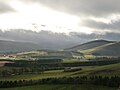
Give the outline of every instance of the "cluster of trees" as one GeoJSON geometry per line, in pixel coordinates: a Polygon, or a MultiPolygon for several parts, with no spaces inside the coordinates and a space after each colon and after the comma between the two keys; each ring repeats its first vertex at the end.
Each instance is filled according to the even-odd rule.
{"type": "Polygon", "coordinates": [[[32,61],[26,60],[20,60],[16,61],[18,60],[14,61],[12,62],[14,63],[6,63],[5,66],[18,67],[26,67],[39,66],[44,65],[44,66],[48,64],[54,64],[58,63],[56,64],[61,63],[64,61],[61,59],[37,59],[35,60],[30,60],[32,61]]]}
{"type": "Polygon", "coordinates": [[[111,64],[120,63],[120,59],[112,59],[108,60],[110,59],[106,60],[101,60],[103,59],[99,60],[94,60],[83,62],[79,62],[67,63],[63,63],[61,64],[65,67],[71,67],[84,66],[96,66],[107,65],[111,64]]]}
{"type": "Polygon", "coordinates": [[[13,75],[18,75],[30,73],[32,74],[39,73],[44,73],[44,71],[55,70],[63,70],[66,68],[62,67],[49,67],[45,66],[47,67],[43,66],[45,67],[40,66],[42,67],[39,67],[35,66],[37,67],[34,66],[32,67],[21,67],[17,68],[15,67],[9,68],[5,68],[0,70],[0,77],[12,76],[13,75]]]}
{"type": "Polygon", "coordinates": [[[118,87],[120,84],[120,77],[114,76],[116,77],[109,77],[95,76],[89,77],[89,78],[85,76],[81,76],[83,77],[69,77],[55,78],[50,78],[35,80],[20,80],[16,81],[18,80],[14,81],[0,81],[0,86],[1,88],[12,87],[24,86],[31,85],[47,84],[87,84],[102,85],[112,87],[118,87]]]}
{"type": "Polygon", "coordinates": [[[89,60],[103,60],[107,61],[110,60],[108,61],[113,60],[119,60],[120,58],[120,57],[116,57],[104,56],[99,56],[101,57],[97,57],[88,59],[89,60]]]}
{"type": "Polygon", "coordinates": [[[31,61],[23,60],[15,61],[12,63],[6,63],[5,66],[14,67],[34,67],[32,66],[42,67],[40,66],[47,67],[45,66],[50,67],[70,67],[85,66],[95,66],[106,65],[111,64],[120,63],[120,58],[119,57],[117,58],[101,57],[97,57],[96,59],[95,57],[93,61],[93,59],[85,62],[73,62],[69,63],[68,61],[68,63],[64,63],[62,59],[51,59],[39,60],[31,61]]]}
{"type": "Polygon", "coordinates": [[[58,55],[60,56],[57,56],[53,55],[55,56],[52,55],[50,56],[31,56],[31,58],[41,58],[50,59],[54,59],[52,58],[56,59],[63,58],[61,59],[68,58],[66,56],[62,56],[58,55]]]}
{"type": "Polygon", "coordinates": [[[14,75],[17,75],[29,73],[43,73],[45,71],[41,68],[26,68],[22,67],[24,68],[13,68],[1,69],[0,72],[0,76],[3,77],[14,75]]]}
{"type": "Polygon", "coordinates": [[[66,68],[65,67],[64,72],[74,72],[82,70],[82,68],[66,68]]]}
{"type": "Polygon", "coordinates": [[[51,58],[47,59],[49,58],[44,58],[42,59],[35,59],[35,61],[34,62],[43,64],[48,63],[59,63],[64,61],[61,59],[51,58]]]}
{"type": "Polygon", "coordinates": [[[108,77],[96,76],[92,76],[94,77],[90,77],[90,81],[94,84],[96,85],[100,85],[112,87],[119,87],[120,83],[120,77],[116,76],[112,77],[108,77]]]}

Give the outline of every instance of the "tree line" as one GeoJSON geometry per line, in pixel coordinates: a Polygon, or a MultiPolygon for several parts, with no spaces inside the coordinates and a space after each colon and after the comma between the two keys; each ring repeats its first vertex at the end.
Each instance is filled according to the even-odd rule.
{"type": "Polygon", "coordinates": [[[89,77],[83,76],[79,77],[69,77],[55,78],[49,78],[34,80],[22,80],[8,81],[0,81],[0,88],[14,87],[25,86],[34,85],[49,84],[90,84],[99,85],[113,87],[119,87],[120,83],[120,77],[116,76],[112,77],[108,77],[96,76],[89,77]]]}
{"type": "Polygon", "coordinates": [[[43,66],[45,67],[40,66],[42,67],[39,67],[35,66],[37,67],[34,66],[32,67],[21,67],[17,68],[15,67],[9,68],[5,68],[0,70],[0,77],[5,77],[13,75],[18,75],[27,74],[32,73],[30,74],[40,73],[44,73],[44,71],[55,70],[63,70],[66,68],[62,67],[49,67],[45,66],[47,67],[43,66]]]}
{"type": "MultiPolygon", "coordinates": [[[[67,62],[69,63],[62,62],[62,60],[61,59],[57,59],[55,63],[54,61],[55,61],[54,59],[52,63],[52,60],[47,60],[47,61],[51,61],[48,63],[41,63],[41,62],[40,60],[36,61],[29,61],[25,60],[21,61],[16,61],[13,63],[6,63],[5,66],[12,67],[31,67],[36,66],[41,67],[41,66],[45,67],[43,66],[52,67],[70,67],[85,66],[96,66],[107,65],[111,64],[120,63],[120,58],[106,58],[108,59],[103,58],[99,59],[101,58],[95,58],[99,60],[92,60],[84,62],[67,62]]],[[[42,62],[46,62],[46,60],[43,60],[42,61],[42,62]]]]}

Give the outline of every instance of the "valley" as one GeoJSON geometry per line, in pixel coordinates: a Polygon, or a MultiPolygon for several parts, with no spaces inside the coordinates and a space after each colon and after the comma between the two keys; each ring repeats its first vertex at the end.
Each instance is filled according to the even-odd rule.
{"type": "MultiPolygon", "coordinates": [[[[103,79],[102,78],[106,77],[109,79],[105,82],[112,83],[108,81],[110,81],[112,77],[115,78],[119,78],[120,74],[120,67],[119,46],[119,42],[112,41],[98,40],[97,41],[93,41],[83,44],[70,48],[62,50],[38,50],[26,51],[20,52],[22,51],[11,53],[7,52],[1,53],[0,58],[0,76],[1,88],[4,87],[4,82],[5,83],[7,83],[8,83],[8,86],[5,84],[6,88],[7,86],[8,88],[2,90],[11,90],[11,89],[16,90],[23,88],[23,90],[33,90],[32,88],[36,86],[34,85],[38,85],[37,87],[41,88],[44,86],[51,88],[52,89],[44,88],[42,89],[45,90],[70,90],[74,87],[77,86],[72,84],[76,78],[82,79],[82,77],[84,77],[88,79],[84,79],[80,82],[76,84],[78,84],[76,90],[80,90],[80,88],[86,90],[90,89],[91,88],[97,88],[94,90],[101,90],[99,87],[103,90],[116,90],[116,89],[120,83],[120,81],[119,80],[115,82],[117,84],[112,85],[104,83],[105,84],[100,84],[100,82],[97,86],[91,79],[91,78],[96,77],[101,77],[101,81],[103,79]],[[58,82],[57,86],[54,82],[48,80],[50,79],[58,79],[59,84],[58,82]],[[9,83],[10,82],[15,83],[14,87],[18,88],[14,88],[8,89],[10,88],[9,87],[13,87],[13,86],[9,86],[9,83]],[[90,88],[85,88],[84,85],[88,83],[89,84],[90,84],[90,88]],[[41,84],[37,82],[41,82],[39,80],[43,80],[45,79],[46,80],[44,84],[42,81],[41,84]],[[63,79],[66,78],[66,83],[62,83],[61,80],[65,80],[63,79]],[[25,80],[26,83],[22,83],[21,84],[20,80],[25,80]],[[74,79],[71,81],[69,81],[69,77],[70,78],[74,79]],[[54,84],[53,86],[49,86],[49,84],[54,84]],[[26,86],[24,87],[18,87],[20,85],[22,86],[26,86]],[[62,84],[67,84],[64,86],[60,84],[62,84]],[[91,86],[92,84],[94,86],[92,87],[91,86]],[[117,47],[116,51],[115,47],[117,47]],[[30,80],[32,80],[31,82],[30,84],[30,80]],[[31,87],[31,89],[28,88],[31,87]],[[47,85],[42,85],[45,84],[47,85]]],[[[98,80],[99,83],[99,79],[95,79],[98,80]]]]}

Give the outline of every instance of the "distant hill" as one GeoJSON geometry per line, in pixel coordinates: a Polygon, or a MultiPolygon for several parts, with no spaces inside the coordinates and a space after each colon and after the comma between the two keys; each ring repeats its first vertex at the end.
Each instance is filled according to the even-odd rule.
{"type": "Polygon", "coordinates": [[[65,49],[65,50],[70,51],[74,52],[72,51],[77,51],[83,53],[84,55],[88,55],[103,56],[120,56],[120,42],[114,41],[100,40],[97,40],[89,42],[79,45],[75,46],[71,48],[65,49]]]}
{"type": "Polygon", "coordinates": [[[86,54],[90,54],[98,56],[120,56],[120,42],[115,42],[117,43],[113,43],[104,45],[94,48],[82,51],[83,52],[86,54]]]}
{"type": "Polygon", "coordinates": [[[40,49],[39,45],[32,43],[26,42],[22,42],[12,41],[0,40],[0,53],[3,52],[16,52],[27,51],[40,49]]]}
{"type": "Polygon", "coordinates": [[[94,40],[96,41],[92,41],[79,45],[69,48],[68,48],[64,50],[71,51],[84,50],[85,50],[97,47],[103,45],[109,44],[110,43],[114,43],[114,41],[100,40],[94,40]]]}

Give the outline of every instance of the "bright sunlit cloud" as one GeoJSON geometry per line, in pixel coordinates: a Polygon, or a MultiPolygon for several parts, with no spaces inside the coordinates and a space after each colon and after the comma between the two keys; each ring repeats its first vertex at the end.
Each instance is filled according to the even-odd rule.
{"type": "Polygon", "coordinates": [[[46,7],[38,3],[30,4],[32,3],[26,4],[25,4],[21,2],[16,0],[13,0],[9,2],[9,5],[13,8],[14,8],[16,12],[1,14],[0,17],[0,25],[1,29],[5,30],[14,29],[27,29],[27,30],[29,29],[35,31],[45,30],[49,31],[58,32],[63,32],[68,33],[74,31],[78,32],[91,33],[91,30],[85,28],[81,26],[80,25],[81,21],[80,21],[81,19],[79,17],[65,13],[56,11],[46,7]]]}

